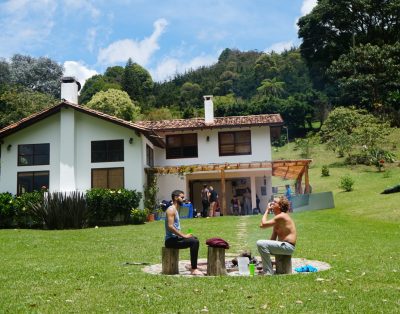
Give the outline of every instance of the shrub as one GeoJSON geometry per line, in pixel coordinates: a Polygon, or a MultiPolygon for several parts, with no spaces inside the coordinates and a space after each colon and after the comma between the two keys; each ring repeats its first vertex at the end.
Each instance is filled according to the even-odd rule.
{"type": "Polygon", "coordinates": [[[7,193],[1,193],[0,196],[0,227],[3,228],[9,228],[13,226],[13,223],[15,214],[14,199],[11,193],[5,192],[7,193]]]}
{"type": "Polygon", "coordinates": [[[87,225],[88,217],[88,212],[85,197],[83,193],[79,192],[64,193],[60,192],[55,192],[51,193],[48,193],[44,195],[43,203],[30,203],[32,214],[38,221],[42,221],[47,229],[57,229],[78,228],[82,228],[87,225]]]}
{"type": "Polygon", "coordinates": [[[133,190],[120,189],[116,190],[98,188],[87,191],[86,197],[89,211],[90,213],[90,225],[108,225],[112,224],[118,215],[122,216],[123,222],[128,224],[130,221],[130,216],[131,208],[135,208],[138,207],[142,194],[133,190]]]}
{"type": "Polygon", "coordinates": [[[340,180],[339,188],[343,189],[344,191],[349,192],[353,190],[354,180],[349,176],[348,175],[341,177],[340,180]]]}
{"type": "Polygon", "coordinates": [[[323,165],[321,169],[321,173],[322,177],[325,177],[330,176],[329,169],[327,165],[323,165]]]}
{"type": "Polygon", "coordinates": [[[131,210],[131,212],[130,216],[133,224],[141,224],[145,223],[145,222],[147,218],[147,214],[148,214],[146,210],[143,210],[135,208],[131,210]]]}
{"type": "Polygon", "coordinates": [[[33,216],[32,208],[31,204],[43,204],[43,193],[36,191],[29,193],[25,193],[21,195],[16,197],[14,202],[15,206],[15,220],[18,227],[23,228],[42,227],[42,221],[38,219],[34,214],[33,216]]]}

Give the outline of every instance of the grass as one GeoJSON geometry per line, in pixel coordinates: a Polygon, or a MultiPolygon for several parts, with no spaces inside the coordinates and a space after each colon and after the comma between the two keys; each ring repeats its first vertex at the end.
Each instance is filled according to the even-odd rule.
{"type": "MultiPolygon", "coordinates": [[[[390,176],[378,172],[372,167],[345,167],[340,160],[320,146],[316,146],[312,157],[314,161],[310,170],[310,180],[314,192],[332,190],[335,198],[336,209],[297,213],[293,214],[299,235],[295,256],[327,262],[333,267],[328,271],[304,275],[244,278],[230,277],[202,278],[188,278],[169,276],[156,276],[143,273],[140,266],[126,266],[124,262],[140,262],[159,263],[164,231],[163,222],[154,222],[145,225],[58,231],[26,230],[0,230],[0,312],[38,312],[43,313],[66,312],[179,313],[204,313],[206,308],[210,313],[262,313],[266,312],[341,313],[370,313],[374,312],[393,313],[400,311],[400,251],[399,247],[400,229],[400,193],[384,195],[379,194],[384,188],[400,183],[400,168],[397,164],[390,167],[390,176]],[[355,179],[354,191],[347,193],[338,188],[339,178],[347,173],[355,179]],[[324,163],[330,165],[330,177],[321,177],[321,167],[324,163]]],[[[201,240],[200,257],[206,257],[207,249],[204,243],[207,238],[219,236],[231,243],[230,254],[247,248],[255,252],[255,243],[257,239],[269,237],[270,232],[257,228],[260,216],[223,218],[182,220],[183,229],[191,228],[201,240]],[[237,229],[244,224],[247,232],[240,238],[237,229]]],[[[274,158],[297,158],[291,148],[284,147],[275,153],[274,158]]],[[[182,250],[180,259],[189,259],[189,250],[182,250]]]]}

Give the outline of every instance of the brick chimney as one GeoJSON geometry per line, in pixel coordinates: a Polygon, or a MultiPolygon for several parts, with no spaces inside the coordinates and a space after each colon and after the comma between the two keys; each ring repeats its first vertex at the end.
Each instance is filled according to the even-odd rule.
{"type": "Polygon", "coordinates": [[[61,80],[61,99],[63,99],[69,102],[76,104],[78,104],[78,93],[81,88],[81,84],[74,78],[76,77],[71,77],[67,76],[69,77],[63,77],[61,80]]]}
{"type": "Polygon", "coordinates": [[[205,95],[207,96],[203,96],[204,100],[204,106],[205,118],[205,122],[206,124],[210,124],[214,123],[214,116],[213,99],[212,101],[213,97],[212,95],[205,95]]]}

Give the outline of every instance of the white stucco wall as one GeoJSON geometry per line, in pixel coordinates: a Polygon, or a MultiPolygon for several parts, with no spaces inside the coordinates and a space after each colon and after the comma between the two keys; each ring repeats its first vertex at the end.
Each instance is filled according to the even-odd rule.
{"type": "Polygon", "coordinates": [[[246,162],[271,160],[271,153],[270,130],[268,126],[261,126],[263,127],[242,128],[233,128],[205,130],[201,130],[178,132],[169,132],[160,135],[165,136],[171,134],[198,133],[198,158],[193,158],[166,159],[166,153],[165,149],[155,148],[155,166],[171,166],[215,163],[234,162],[246,162]],[[218,137],[218,132],[233,131],[241,131],[248,130],[251,129],[251,155],[219,156],[218,137]],[[207,136],[209,137],[209,141],[207,142],[207,136]]]}
{"type": "Polygon", "coordinates": [[[144,178],[142,145],[142,136],[138,136],[135,131],[98,118],[94,117],[76,111],[75,116],[76,133],[75,148],[76,156],[75,155],[76,164],[76,174],[77,190],[85,191],[91,188],[91,168],[109,168],[124,167],[124,186],[128,189],[135,189],[138,191],[143,191],[144,178]],[[111,162],[91,163],[91,141],[110,140],[119,140],[124,139],[124,161],[120,162],[111,162]],[[129,143],[129,138],[133,138],[133,144],[129,143]]]}
{"type": "Polygon", "coordinates": [[[54,114],[46,119],[38,122],[26,128],[3,139],[4,142],[1,146],[2,151],[1,156],[0,192],[9,192],[16,195],[17,189],[17,172],[38,171],[50,171],[49,184],[51,190],[59,190],[59,166],[60,154],[59,156],[60,144],[60,114],[54,114]],[[18,145],[25,144],[39,144],[41,143],[50,143],[50,165],[30,166],[17,166],[18,150],[18,145]],[[6,149],[9,145],[11,145],[10,151],[6,149]]]}

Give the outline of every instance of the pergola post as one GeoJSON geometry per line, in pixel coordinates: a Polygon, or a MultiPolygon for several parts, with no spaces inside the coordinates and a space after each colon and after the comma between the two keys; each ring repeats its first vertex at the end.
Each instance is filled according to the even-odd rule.
{"type": "Polygon", "coordinates": [[[221,211],[224,216],[227,214],[226,205],[226,193],[225,176],[225,172],[223,168],[221,168],[221,200],[222,198],[221,207],[221,211]]]}
{"type": "Polygon", "coordinates": [[[256,206],[256,180],[254,175],[253,174],[250,178],[251,188],[251,193],[252,207],[252,211],[256,206]]]}
{"type": "Polygon", "coordinates": [[[305,194],[309,194],[310,192],[309,178],[308,171],[308,165],[306,165],[305,168],[305,188],[304,192],[305,194]]]}

